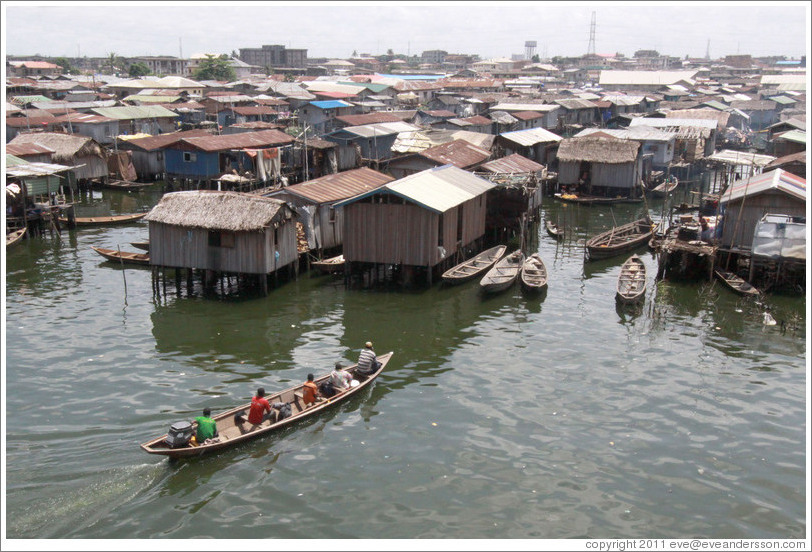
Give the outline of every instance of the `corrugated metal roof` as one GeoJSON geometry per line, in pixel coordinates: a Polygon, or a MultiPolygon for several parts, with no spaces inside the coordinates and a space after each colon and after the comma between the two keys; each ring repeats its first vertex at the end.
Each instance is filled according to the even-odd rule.
{"type": "Polygon", "coordinates": [[[513,112],[532,111],[544,113],[553,111],[560,108],[560,106],[556,104],[528,103],[500,103],[492,107],[491,107],[489,111],[504,111],[508,112],[513,111],[513,112]]]}
{"type": "Polygon", "coordinates": [[[72,169],[74,167],[48,163],[26,163],[6,167],[5,173],[7,177],[14,177],[18,178],[33,177],[52,175],[72,169]]]}
{"type": "Polygon", "coordinates": [[[181,142],[190,145],[199,150],[211,152],[235,149],[246,149],[270,147],[276,147],[294,142],[294,138],[286,133],[274,129],[265,131],[247,132],[229,135],[218,135],[183,138],[165,147],[181,142]]]}
{"type": "Polygon", "coordinates": [[[318,204],[331,203],[349,198],[378,188],[396,179],[390,176],[366,167],[355,169],[328,175],[305,182],[286,187],[281,190],[266,195],[272,197],[290,193],[318,204]]]}
{"type": "Polygon", "coordinates": [[[651,127],[641,126],[637,126],[626,129],[603,129],[591,128],[585,129],[575,135],[575,137],[581,137],[600,132],[616,138],[643,141],[660,141],[665,142],[669,141],[678,135],[674,132],[665,131],[651,127]]]}
{"type": "Polygon", "coordinates": [[[480,166],[478,170],[482,170],[494,173],[536,173],[541,172],[545,169],[544,165],[539,164],[519,154],[514,154],[498,159],[490,161],[480,166]]]}
{"type": "Polygon", "coordinates": [[[734,182],[721,196],[720,203],[726,203],[746,196],[750,197],[774,189],[782,191],[803,201],[806,201],[806,180],[800,177],[781,169],[767,172],[734,182]]]}
{"type": "Polygon", "coordinates": [[[683,71],[642,71],[620,70],[603,70],[600,72],[599,83],[601,86],[612,85],[664,85],[673,84],[683,80],[688,81],[692,80],[698,71],[697,70],[683,71]]]}
{"type": "Polygon", "coordinates": [[[309,104],[321,109],[335,109],[345,107],[352,107],[353,104],[340,100],[328,100],[324,101],[313,101],[309,102],[309,104]]]}
{"type": "Polygon", "coordinates": [[[519,112],[513,112],[511,115],[519,120],[526,121],[538,119],[544,117],[543,113],[536,111],[521,111],[519,112]]]}
{"type": "Polygon", "coordinates": [[[246,116],[253,115],[274,115],[279,113],[272,108],[268,106],[236,106],[229,109],[235,113],[246,116]]]}
{"type": "Polygon", "coordinates": [[[806,144],[806,135],[805,131],[795,129],[782,133],[774,137],[774,140],[778,140],[789,141],[804,144],[806,144]]]}
{"type": "Polygon", "coordinates": [[[615,95],[605,95],[602,97],[602,101],[607,101],[614,105],[619,106],[635,106],[641,103],[645,100],[645,96],[637,96],[615,95]]]}
{"type": "Polygon", "coordinates": [[[418,154],[441,165],[450,164],[462,168],[469,168],[483,162],[489,158],[491,154],[488,150],[478,147],[464,140],[453,140],[453,141],[426,149],[418,154]]]}
{"type": "Polygon", "coordinates": [[[390,193],[437,213],[442,213],[456,206],[482,194],[495,187],[495,185],[469,172],[451,165],[447,165],[420,172],[382,186],[376,190],[359,195],[336,204],[340,206],[351,203],[377,193],[390,193]]]}
{"type": "Polygon", "coordinates": [[[359,126],[367,124],[394,122],[402,121],[401,117],[390,112],[373,112],[373,113],[337,116],[335,119],[351,126],[359,126]]]}
{"type": "Polygon", "coordinates": [[[127,148],[126,144],[130,144],[136,148],[146,151],[152,151],[162,149],[167,145],[178,141],[179,139],[186,138],[206,136],[210,136],[211,133],[203,129],[193,129],[193,130],[164,134],[140,138],[125,140],[122,147],[127,148]]]}
{"type": "MultiPolygon", "coordinates": [[[[595,103],[589,100],[585,99],[561,99],[553,101],[566,109],[570,110],[585,109],[594,109],[598,107],[595,103]]],[[[599,99],[599,97],[595,96],[595,99],[599,99]]]]}
{"type": "Polygon", "coordinates": [[[501,137],[523,146],[531,146],[539,143],[550,142],[559,142],[563,138],[543,128],[535,128],[508,132],[500,134],[501,137]]]}
{"type": "Polygon", "coordinates": [[[363,137],[367,137],[384,136],[419,130],[419,128],[411,124],[401,121],[394,121],[396,122],[370,124],[348,127],[339,130],[354,134],[363,137]]]}
{"type": "Polygon", "coordinates": [[[644,126],[648,126],[658,128],[662,128],[695,127],[709,129],[716,129],[718,126],[718,121],[714,119],[690,119],[668,118],[636,117],[630,121],[629,127],[644,126]]]}
{"type": "Polygon", "coordinates": [[[737,165],[764,167],[776,158],[768,155],[763,155],[735,150],[721,150],[705,158],[708,160],[737,165]]]}
{"type": "Polygon", "coordinates": [[[6,144],[6,153],[18,156],[49,154],[55,153],[55,150],[39,144],[33,143],[25,143],[23,144],[6,144]]]}
{"type": "Polygon", "coordinates": [[[179,115],[160,105],[153,106],[128,106],[93,108],[92,111],[100,115],[114,119],[124,120],[141,119],[164,118],[177,118],[179,115]]]}

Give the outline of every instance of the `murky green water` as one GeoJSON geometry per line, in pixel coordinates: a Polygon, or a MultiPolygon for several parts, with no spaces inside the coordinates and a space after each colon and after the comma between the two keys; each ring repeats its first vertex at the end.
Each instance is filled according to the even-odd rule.
{"type": "MultiPolygon", "coordinates": [[[[649,269],[649,292],[640,313],[617,311],[613,295],[622,258],[583,264],[583,238],[641,212],[639,206],[575,208],[547,200],[542,214],[571,227],[566,243],[556,244],[542,229],[531,237],[529,250],[540,251],[550,274],[549,291],[540,298],[526,298],[517,287],[493,297],[480,297],[477,284],[403,292],[350,291],[332,277],[304,275],[261,298],[207,299],[173,295],[155,300],[149,269],[122,269],[98,256],[89,246],[131,249],[129,242],[147,239],[147,224],[76,231],[25,243],[6,256],[6,529],[8,538],[424,538],[747,537],[802,538],[806,532],[806,323],[804,298],[768,297],[765,306],[744,301],[715,284],[655,282],[656,260],[644,248],[641,252],[649,269]],[[137,445],[208,406],[217,411],[248,400],[258,384],[272,390],[329,369],[336,360],[355,361],[359,346],[370,338],[379,352],[396,351],[393,360],[373,388],[337,409],[278,434],[196,461],[172,462],[143,453],[137,445]],[[762,324],[766,306],[784,326],[762,324]]],[[[81,205],[77,215],[128,212],[152,206],[159,194],[103,192],[81,205]]]]}

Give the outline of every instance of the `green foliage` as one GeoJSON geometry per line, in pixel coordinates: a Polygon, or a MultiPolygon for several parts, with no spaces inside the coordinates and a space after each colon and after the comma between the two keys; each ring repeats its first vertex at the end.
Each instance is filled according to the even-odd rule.
{"type": "Polygon", "coordinates": [[[137,62],[130,65],[128,69],[129,76],[135,78],[151,74],[149,67],[143,62],[137,62]]]}
{"type": "Polygon", "coordinates": [[[207,54],[205,59],[203,59],[194,74],[194,78],[197,80],[236,81],[236,74],[234,70],[228,63],[228,57],[224,54],[217,57],[207,54]]]}
{"type": "Polygon", "coordinates": [[[63,57],[57,57],[52,62],[58,65],[62,68],[62,74],[79,74],[79,70],[75,67],[72,64],[67,58],[63,57]]]}
{"type": "Polygon", "coordinates": [[[537,54],[536,54],[532,56],[531,61],[535,63],[539,63],[540,59],[539,55],[537,54]]]}

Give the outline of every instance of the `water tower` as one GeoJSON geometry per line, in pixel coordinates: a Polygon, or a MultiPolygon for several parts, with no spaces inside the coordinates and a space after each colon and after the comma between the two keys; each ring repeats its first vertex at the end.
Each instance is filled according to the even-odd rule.
{"type": "Polygon", "coordinates": [[[526,53],[525,56],[527,60],[531,60],[536,53],[537,41],[526,41],[525,44],[526,53]]]}

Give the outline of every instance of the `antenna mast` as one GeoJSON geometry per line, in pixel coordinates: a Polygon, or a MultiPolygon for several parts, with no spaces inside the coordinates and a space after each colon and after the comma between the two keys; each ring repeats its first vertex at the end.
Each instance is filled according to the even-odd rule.
{"type": "Polygon", "coordinates": [[[595,54],[595,39],[596,17],[596,12],[593,11],[592,13],[590,29],[590,33],[588,49],[588,54],[593,55],[595,54]]]}

